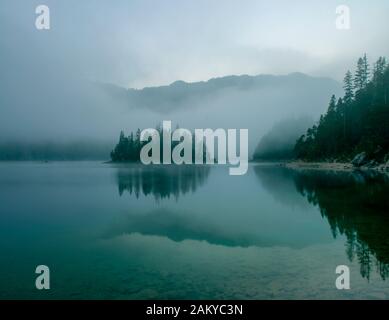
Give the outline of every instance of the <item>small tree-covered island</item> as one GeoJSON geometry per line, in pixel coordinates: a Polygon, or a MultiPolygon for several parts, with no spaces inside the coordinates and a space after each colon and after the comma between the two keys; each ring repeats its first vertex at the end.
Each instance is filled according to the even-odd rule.
{"type": "Polygon", "coordinates": [[[237,129],[231,129],[225,130],[221,128],[215,130],[209,129],[195,129],[193,135],[190,130],[178,128],[172,132],[171,127],[171,121],[162,121],[162,128],[158,127],[154,129],[149,128],[137,133],[134,140],[133,134],[126,138],[123,132],[120,135],[119,142],[111,154],[111,158],[115,161],[141,161],[144,165],[153,164],[221,164],[223,165],[228,163],[232,165],[229,169],[229,175],[242,175],[247,173],[248,165],[248,129],[240,129],[238,146],[236,145],[237,141],[237,129]]]}
{"type": "MultiPolygon", "coordinates": [[[[124,132],[121,131],[118,142],[113,151],[112,150],[110,155],[112,162],[141,162],[141,151],[144,146],[150,142],[141,139],[141,130],[138,128],[134,135],[132,131],[129,136],[125,136],[124,132]]],[[[201,158],[203,163],[206,161],[208,155],[207,150],[205,144],[202,144],[202,148],[196,147],[195,136],[193,135],[189,138],[192,140],[191,147],[191,160],[195,163],[196,156],[201,158]],[[202,152],[199,156],[198,152],[202,152]]],[[[171,130],[164,130],[161,124],[156,127],[156,131],[160,137],[168,136],[170,140],[170,158],[174,149],[181,141],[171,141],[172,135],[171,130]]],[[[159,139],[160,146],[158,150],[162,151],[164,146],[163,143],[163,139],[159,139]]],[[[163,152],[160,152],[160,162],[163,162],[163,152]]],[[[181,148],[181,154],[185,151],[181,148]]],[[[150,136],[148,140],[152,139],[150,136]]]]}

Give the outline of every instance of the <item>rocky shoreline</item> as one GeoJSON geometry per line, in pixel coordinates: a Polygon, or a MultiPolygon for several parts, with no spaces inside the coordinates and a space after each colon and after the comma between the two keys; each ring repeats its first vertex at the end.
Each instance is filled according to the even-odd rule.
{"type": "Polygon", "coordinates": [[[368,164],[359,166],[355,166],[352,162],[347,163],[337,162],[314,162],[294,161],[289,162],[285,162],[280,165],[290,168],[297,169],[306,169],[321,170],[344,171],[352,171],[356,170],[365,171],[373,170],[389,174],[389,163],[381,164],[375,164],[377,165],[368,164]]]}
{"type": "Polygon", "coordinates": [[[330,161],[312,162],[308,162],[300,160],[293,161],[287,162],[280,164],[286,167],[296,169],[315,169],[322,170],[345,171],[352,171],[356,170],[363,171],[374,171],[383,172],[389,174],[389,153],[383,154],[381,148],[377,148],[376,152],[369,156],[366,152],[362,152],[357,154],[350,162],[337,162],[336,160],[330,161]]]}

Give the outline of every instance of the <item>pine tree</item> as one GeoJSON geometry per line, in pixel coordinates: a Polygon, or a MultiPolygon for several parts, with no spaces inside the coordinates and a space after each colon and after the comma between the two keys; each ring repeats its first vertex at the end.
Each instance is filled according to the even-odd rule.
{"type": "Polygon", "coordinates": [[[368,62],[368,60],[366,55],[365,53],[362,59],[363,61],[363,87],[366,87],[369,81],[370,69],[368,62]]]}
{"type": "Polygon", "coordinates": [[[353,100],[354,96],[353,84],[352,73],[348,70],[344,78],[344,86],[343,86],[345,94],[344,97],[344,101],[346,104],[350,104],[353,100]]]}
{"type": "Polygon", "coordinates": [[[373,78],[372,81],[374,86],[375,92],[373,100],[375,105],[378,105],[385,104],[385,70],[387,66],[385,57],[380,57],[377,61],[374,66],[373,74],[373,78]]]}
{"type": "Polygon", "coordinates": [[[389,107],[389,65],[387,65],[383,76],[384,92],[384,105],[389,107]]]}
{"type": "Polygon", "coordinates": [[[366,86],[368,82],[369,78],[369,66],[366,54],[363,57],[359,58],[357,63],[357,67],[354,79],[354,88],[358,91],[363,90],[366,86]]]}
{"type": "Polygon", "coordinates": [[[354,78],[354,89],[358,91],[363,89],[363,62],[362,58],[359,58],[357,63],[357,67],[354,78]]]}
{"type": "Polygon", "coordinates": [[[383,75],[385,71],[386,66],[387,66],[385,57],[379,57],[379,58],[375,64],[374,63],[373,80],[374,82],[378,81],[383,75]]]}
{"type": "Polygon", "coordinates": [[[330,101],[330,103],[328,109],[328,114],[331,114],[335,112],[336,108],[336,96],[334,95],[332,95],[330,101]]]}

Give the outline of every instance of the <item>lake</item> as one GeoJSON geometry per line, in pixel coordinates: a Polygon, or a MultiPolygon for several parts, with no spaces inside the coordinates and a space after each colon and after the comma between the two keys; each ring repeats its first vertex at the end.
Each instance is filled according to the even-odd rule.
{"type": "Polygon", "coordinates": [[[0,298],[7,299],[276,299],[389,299],[389,178],[375,173],[351,172],[332,172],[313,170],[298,171],[274,165],[251,164],[245,176],[229,176],[228,167],[206,166],[146,166],[138,164],[120,165],[95,162],[2,162],[0,168],[0,298]],[[35,285],[35,267],[46,264],[50,269],[50,290],[36,290],[35,285]],[[338,290],[335,285],[336,275],[335,270],[339,264],[350,267],[350,290],[338,290]]]}

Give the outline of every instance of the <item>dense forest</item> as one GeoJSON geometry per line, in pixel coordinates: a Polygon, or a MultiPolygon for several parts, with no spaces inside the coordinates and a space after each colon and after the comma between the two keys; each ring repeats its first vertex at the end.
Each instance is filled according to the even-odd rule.
{"type": "Polygon", "coordinates": [[[296,158],[309,161],[328,161],[332,160],[343,161],[350,161],[354,156],[363,152],[366,158],[378,162],[388,161],[389,145],[389,65],[384,57],[380,57],[372,68],[365,55],[358,60],[355,73],[347,72],[344,78],[344,96],[338,99],[334,95],[331,97],[327,113],[321,116],[319,121],[297,140],[295,147],[296,158]]]}
{"type": "MultiPolygon", "coordinates": [[[[110,156],[113,162],[140,162],[140,154],[142,147],[148,143],[148,141],[141,141],[141,130],[138,128],[134,135],[132,131],[129,136],[125,136],[124,132],[121,131],[118,142],[113,151],[112,149],[110,156]]],[[[163,130],[161,125],[155,127],[159,134],[160,138],[160,147],[161,161],[162,163],[163,138],[163,130]]],[[[196,154],[195,151],[195,141],[194,134],[192,134],[192,159],[194,163],[196,154]]],[[[206,148],[204,143],[203,150],[203,161],[205,162],[207,156],[208,156],[206,148]]],[[[171,150],[181,142],[178,141],[171,141],[171,150]]],[[[172,132],[169,132],[171,140],[172,132]]]]}
{"type": "Polygon", "coordinates": [[[140,136],[141,132],[139,128],[134,136],[133,131],[127,138],[122,130],[120,133],[119,140],[117,144],[110,154],[112,162],[124,162],[128,161],[133,162],[140,162],[140,151],[144,144],[144,142],[140,141],[140,136]]]}

